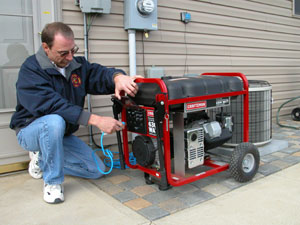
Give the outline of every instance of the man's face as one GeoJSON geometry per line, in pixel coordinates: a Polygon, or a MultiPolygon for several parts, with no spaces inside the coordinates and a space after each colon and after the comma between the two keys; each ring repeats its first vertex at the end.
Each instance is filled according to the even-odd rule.
{"type": "Polygon", "coordinates": [[[75,44],[73,39],[69,39],[58,33],[58,34],[55,35],[53,44],[50,50],[49,46],[45,43],[41,43],[49,59],[54,62],[57,66],[62,68],[66,66],[72,61],[73,57],[73,55],[77,52],[78,48],[75,44]]]}

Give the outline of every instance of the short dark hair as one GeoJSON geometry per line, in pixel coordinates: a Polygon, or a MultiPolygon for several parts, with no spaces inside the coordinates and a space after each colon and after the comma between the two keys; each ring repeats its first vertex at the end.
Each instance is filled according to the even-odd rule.
{"type": "Polygon", "coordinates": [[[67,38],[74,39],[74,34],[71,28],[67,25],[61,22],[55,22],[47,24],[46,25],[42,31],[41,38],[42,42],[46,43],[50,49],[53,45],[53,43],[55,35],[59,33],[63,35],[63,36],[67,38]]]}

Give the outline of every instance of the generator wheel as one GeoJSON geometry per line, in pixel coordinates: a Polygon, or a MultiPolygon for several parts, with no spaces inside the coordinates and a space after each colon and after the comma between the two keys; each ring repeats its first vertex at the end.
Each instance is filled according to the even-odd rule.
{"type": "Polygon", "coordinates": [[[251,143],[246,143],[246,142],[238,145],[234,150],[231,156],[229,170],[231,175],[236,181],[241,182],[246,182],[252,179],[256,174],[259,167],[260,157],[257,147],[251,143]]]}
{"type": "Polygon", "coordinates": [[[294,108],[291,113],[291,116],[294,121],[300,121],[300,108],[298,107],[299,108],[294,108]]]}

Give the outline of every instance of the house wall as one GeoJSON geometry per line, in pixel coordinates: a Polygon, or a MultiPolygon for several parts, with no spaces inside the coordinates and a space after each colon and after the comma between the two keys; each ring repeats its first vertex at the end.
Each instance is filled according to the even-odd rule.
{"type": "MultiPolygon", "coordinates": [[[[145,38],[141,32],[137,32],[137,73],[143,75],[145,70],[153,65],[163,67],[167,75],[181,76],[185,73],[198,74],[205,72],[243,72],[249,80],[267,80],[272,86],[274,102],[272,106],[274,119],[277,110],[283,102],[300,94],[299,88],[300,80],[300,19],[292,16],[292,0],[171,0],[158,0],[158,31],[149,32],[149,38],[145,38]],[[192,21],[186,25],[180,21],[180,12],[191,12],[192,21]]],[[[112,9],[110,15],[98,15],[93,21],[89,34],[89,61],[97,62],[107,66],[114,66],[129,71],[128,44],[128,36],[123,27],[123,0],[112,0],[112,9]]],[[[78,7],[74,5],[74,0],[64,0],[62,4],[62,15],[63,21],[71,26],[75,33],[76,41],[82,51],[78,54],[83,55],[84,44],[83,37],[83,16],[78,7]]],[[[110,99],[106,96],[92,96],[93,112],[103,115],[111,115],[110,99]]],[[[296,101],[281,110],[283,115],[288,115],[294,107],[300,104],[296,101]]],[[[87,128],[81,128],[77,134],[87,140],[87,128]]],[[[115,135],[105,137],[105,144],[115,143],[115,135]]],[[[95,134],[99,132],[94,128],[95,134]]]]}

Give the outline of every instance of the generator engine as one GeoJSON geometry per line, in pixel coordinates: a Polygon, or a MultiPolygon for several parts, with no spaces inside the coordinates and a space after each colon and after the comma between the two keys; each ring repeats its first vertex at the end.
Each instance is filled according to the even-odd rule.
{"type": "MultiPolygon", "coordinates": [[[[173,126],[170,131],[171,155],[174,157],[174,138],[174,130],[178,133],[182,133],[184,137],[184,159],[186,168],[190,169],[204,164],[205,151],[221,145],[227,141],[232,137],[233,124],[231,115],[216,114],[216,120],[211,121],[204,109],[199,112],[187,113],[183,120],[184,126],[181,128],[173,124],[173,126]]],[[[157,142],[156,138],[142,135],[135,136],[132,146],[132,150],[138,164],[145,167],[153,167],[159,170],[160,166],[157,148],[157,142]]],[[[140,107],[138,112],[134,113],[132,109],[129,110],[129,117],[128,124],[129,130],[137,130],[142,131],[143,129],[145,133],[150,133],[156,137],[156,129],[153,117],[149,117],[149,109],[144,111],[140,107]],[[141,122],[146,124],[142,125],[141,122]]],[[[230,103],[226,100],[226,105],[230,103]]]]}

